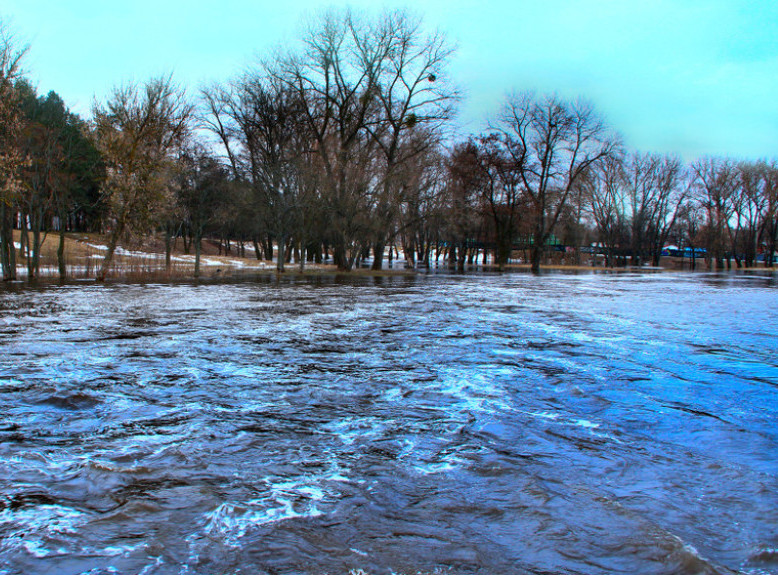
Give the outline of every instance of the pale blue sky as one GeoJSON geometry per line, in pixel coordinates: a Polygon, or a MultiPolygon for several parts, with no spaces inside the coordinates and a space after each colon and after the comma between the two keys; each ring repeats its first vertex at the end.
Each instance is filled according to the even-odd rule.
{"type": "Polygon", "coordinates": [[[227,79],[271,48],[297,37],[303,17],[328,6],[350,5],[356,8],[407,7],[421,15],[429,28],[441,28],[459,48],[450,70],[465,96],[459,117],[465,131],[478,131],[487,117],[496,112],[507,91],[528,89],[589,98],[610,124],[622,133],[628,147],[648,151],[679,153],[688,160],[708,154],[745,158],[778,157],[778,3],[774,0],[416,0],[412,2],[316,2],[312,0],[224,0],[217,2],[150,0],[0,0],[0,14],[31,46],[26,68],[41,92],[56,90],[75,110],[87,116],[93,97],[103,98],[114,85],[172,71],[176,79],[194,92],[204,82],[227,79]]]}

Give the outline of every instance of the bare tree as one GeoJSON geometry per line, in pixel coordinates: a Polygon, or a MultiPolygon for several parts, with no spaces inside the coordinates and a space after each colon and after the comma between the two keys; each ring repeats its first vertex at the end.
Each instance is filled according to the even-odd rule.
{"type": "Polygon", "coordinates": [[[595,224],[600,244],[604,252],[604,265],[612,268],[615,264],[617,248],[622,247],[621,243],[626,237],[626,212],[623,182],[623,158],[614,154],[599,163],[587,172],[586,178],[582,180],[583,191],[586,198],[587,210],[595,224]]]}
{"type": "Polygon", "coordinates": [[[765,197],[765,206],[763,218],[760,228],[760,237],[761,241],[764,245],[765,257],[765,267],[772,267],[774,264],[774,256],[778,242],[778,166],[775,161],[770,162],[761,162],[761,168],[763,183],[762,191],[765,197]]]}
{"type": "Polygon", "coordinates": [[[765,189],[764,171],[761,164],[746,162],[741,162],[737,167],[737,184],[732,197],[733,221],[734,225],[729,225],[728,229],[731,242],[733,246],[733,255],[737,266],[752,267],[756,260],[761,225],[764,220],[769,204],[769,199],[765,189]]]}
{"type": "Polygon", "coordinates": [[[539,270],[544,247],[572,191],[589,168],[617,150],[617,141],[611,137],[605,125],[589,104],[580,101],[568,102],[552,95],[538,98],[532,93],[526,92],[509,97],[495,127],[515,142],[509,149],[522,183],[533,204],[534,218],[531,258],[531,268],[536,274],[539,270]]]}
{"type": "Polygon", "coordinates": [[[676,220],[679,208],[689,194],[689,180],[680,159],[668,155],[634,153],[626,160],[623,175],[630,210],[632,255],[634,265],[640,265],[650,258],[653,266],[659,265],[662,249],[676,220]]]}
{"type": "Polygon", "coordinates": [[[413,135],[419,132],[433,136],[450,116],[455,94],[445,80],[445,67],[452,51],[441,34],[424,35],[419,22],[400,12],[386,12],[376,20],[363,19],[351,12],[332,11],[325,14],[310,27],[304,38],[304,51],[279,58],[268,70],[298,94],[311,150],[318,157],[309,163],[321,170],[317,178],[321,198],[327,210],[329,233],[337,266],[342,269],[351,269],[359,255],[372,243],[375,267],[381,267],[385,244],[395,232],[403,192],[409,189],[402,177],[410,173],[401,167],[425,148],[435,144],[434,138],[428,141],[413,135]]]}
{"type": "Polygon", "coordinates": [[[425,34],[420,20],[411,18],[403,11],[385,12],[373,25],[363,25],[364,32],[357,46],[361,58],[366,61],[373,57],[374,63],[370,69],[372,90],[364,95],[377,103],[367,120],[365,128],[378,145],[382,182],[377,191],[375,208],[373,237],[374,269],[381,269],[385,245],[395,227],[398,211],[404,200],[401,193],[410,189],[403,177],[411,175],[413,171],[403,170],[403,165],[428,149],[436,146],[445,124],[453,115],[453,106],[459,96],[447,77],[447,66],[454,49],[440,32],[425,34]]]}
{"type": "Polygon", "coordinates": [[[230,183],[227,169],[201,146],[193,143],[184,150],[179,160],[182,168],[179,173],[178,196],[178,203],[184,214],[188,228],[192,236],[195,254],[194,277],[200,277],[202,242],[206,231],[216,222],[220,207],[224,206],[230,183]]]}
{"type": "Polygon", "coordinates": [[[733,211],[732,198],[736,188],[736,166],[731,160],[719,158],[704,158],[693,163],[691,168],[696,177],[698,198],[707,213],[709,262],[709,266],[712,271],[714,266],[720,270],[724,269],[724,257],[727,250],[726,234],[733,211]]]}
{"type": "Polygon", "coordinates": [[[13,225],[14,209],[21,186],[19,172],[24,160],[18,141],[23,122],[23,117],[19,104],[19,95],[16,84],[22,75],[22,62],[27,52],[27,46],[19,47],[14,36],[5,24],[0,19],[0,264],[3,280],[16,280],[16,265],[13,238],[13,225]]]}
{"type": "MultiPolygon", "coordinates": [[[[444,152],[440,147],[434,147],[414,156],[412,161],[404,162],[402,179],[406,188],[402,195],[403,200],[400,206],[401,213],[399,218],[397,231],[408,263],[415,268],[417,264],[429,269],[432,248],[440,243],[444,226],[445,214],[445,188],[446,176],[444,152]]],[[[389,250],[390,266],[393,257],[392,246],[395,240],[390,240],[389,250]]]]}
{"type": "Polygon", "coordinates": [[[515,148],[517,143],[503,134],[492,134],[470,142],[476,163],[473,183],[478,186],[484,214],[491,223],[489,235],[495,246],[495,262],[502,271],[508,263],[518,231],[519,219],[528,212],[526,204],[528,199],[519,171],[510,150],[515,148]]]}
{"type": "Polygon", "coordinates": [[[366,123],[376,104],[371,95],[376,90],[374,69],[380,56],[380,47],[368,45],[359,50],[362,40],[359,23],[350,12],[345,14],[330,12],[309,28],[304,40],[304,51],[280,58],[273,72],[279,80],[296,93],[302,105],[304,124],[321,172],[319,182],[328,215],[330,238],[333,244],[335,261],[340,269],[348,270],[352,268],[369,235],[369,215],[375,189],[376,142],[365,130],[366,123]]]}
{"type": "Polygon", "coordinates": [[[470,244],[478,237],[483,217],[484,194],[485,178],[479,158],[479,151],[474,141],[469,141],[454,146],[449,155],[447,162],[447,180],[445,188],[446,214],[446,240],[448,251],[449,267],[464,270],[470,244]]]}
{"type": "Polygon", "coordinates": [[[236,176],[247,178],[251,184],[256,204],[255,216],[263,220],[262,225],[278,243],[277,270],[283,272],[286,258],[285,247],[293,233],[302,231],[295,224],[300,212],[300,204],[305,188],[302,179],[303,163],[306,156],[308,144],[302,133],[302,111],[297,92],[261,70],[249,73],[233,83],[231,89],[213,89],[204,95],[209,109],[208,120],[209,128],[218,135],[224,146],[236,176]]]}
{"type": "Polygon", "coordinates": [[[97,277],[101,282],[107,277],[119,239],[134,232],[148,231],[153,225],[161,207],[170,200],[170,193],[175,174],[175,151],[182,143],[189,129],[189,123],[193,108],[187,100],[183,90],[174,85],[171,76],[154,78],[141,86],[130,84],[117,88],[104,106],[95,104],[93,112],[96,143],[106,162],[107,174],[102,190],[102,198],[108,208],[111,228],[107,251],[97,277]]]}
{"type": "Polygon", "coordinates": [[[688,197],[685,202],[680,206],[678,219],[680,235],[690,249],[690,270],[696,270],[696,261],[701,240],[700,239],[701,231],[705,222],[705,210],[699,201],[692,197],[688,197]]]}

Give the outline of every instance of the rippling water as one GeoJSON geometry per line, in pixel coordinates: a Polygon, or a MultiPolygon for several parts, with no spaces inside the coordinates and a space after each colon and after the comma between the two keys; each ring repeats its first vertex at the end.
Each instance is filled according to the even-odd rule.
{"type": "Polygon", "coordinates": [[[778,291],[773,278],[671,274],[657,275],[438,276],[340,281],[331,279],[202,284],[12,287],[0,293],[0,574],[194,574],[639,573],[643,574],[778,573],[778,291]]]}

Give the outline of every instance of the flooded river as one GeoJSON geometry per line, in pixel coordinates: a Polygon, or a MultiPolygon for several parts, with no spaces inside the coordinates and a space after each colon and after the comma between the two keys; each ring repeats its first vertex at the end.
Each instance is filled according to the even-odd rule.
{"type": "Polygon", "coordinates": [[[739,275],[517,275],[273,280],[205,284],[5,286],[0,300],[0,575],[35,574],[508,574],[778,574],[778,284],[771,278],[739,275]]]}

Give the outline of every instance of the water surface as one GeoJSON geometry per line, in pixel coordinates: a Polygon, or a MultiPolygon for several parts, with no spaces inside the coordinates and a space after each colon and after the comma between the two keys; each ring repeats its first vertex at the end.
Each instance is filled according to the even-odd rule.
{"type": "Polygon", "coordinates": [[[778,337],[778,292],[771,277],[700,275],[560,275],[289,280],[207,284],[15,286],[0,293],[0,574],[91,574],[492,573],[649,574],[778,573],[778,337]]]}

